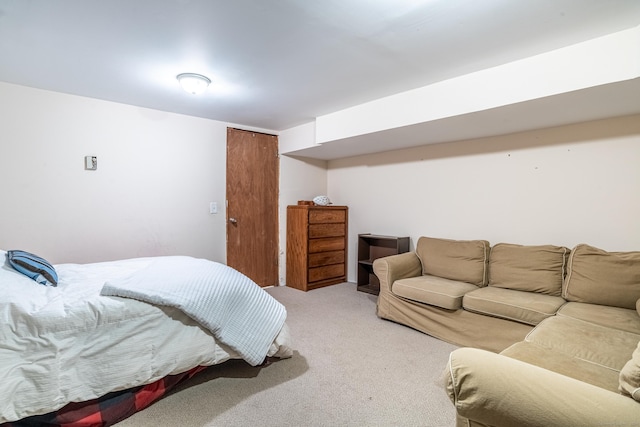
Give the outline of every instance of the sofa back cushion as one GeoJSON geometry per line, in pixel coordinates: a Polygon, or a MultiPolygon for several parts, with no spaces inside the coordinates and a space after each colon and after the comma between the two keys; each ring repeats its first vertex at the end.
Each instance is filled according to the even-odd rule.
{"type": "Polygon", "coordinates": [[[526,246],[503,243],[499,243],[491,248],[489,259],[488,282],[489,286],[525,291],[534,292],[556,296],[561,296],[566,264],[570,252],[569,248],[550,245],[526,246]]]}
{"type": "Polygon", "coordinates": [[[424,237],[420,237],[416,246],[416,253],[422,264],[422,270],[423,274],[470,283],[479,286],[487,286],[487,268],[490,245],[488,241],[482,240],[453,240],[424,237]]]}
{"type": "Polygon", "coordinates": [[[640,297],[640,252],[609,252],[584,244],[580,244],[573,249],[569,257],[567,272],[567,276],[563,285],[563,297],[569,301],[605,305],[632,309],[636,309],[636,302],[640,297]]]}

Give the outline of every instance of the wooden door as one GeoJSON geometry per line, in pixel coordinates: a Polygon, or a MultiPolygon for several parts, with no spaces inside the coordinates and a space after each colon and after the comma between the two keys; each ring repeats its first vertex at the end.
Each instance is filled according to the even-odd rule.
{"type": "Polygon", "coordinates": [[[278,286],[278,252],[279,248],[278,217],[278,192],[279,164],[277,136],[236,129],[227,128],[227,169],[226,173],[227,217],[227,264],[241,272],[262,286],[278,286]]]}

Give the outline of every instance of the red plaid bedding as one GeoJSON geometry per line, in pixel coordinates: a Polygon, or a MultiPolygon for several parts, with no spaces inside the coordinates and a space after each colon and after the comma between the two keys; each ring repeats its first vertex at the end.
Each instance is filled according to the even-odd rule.
{"type": "Polygon", "coordinates": [[[207,367],[199,366],[181,374],[170,375],[150,384],[122,391],[110,393],[100,398],[84,402],[71,403],[57,411],[42,415],[28,417],[18,421],[0,424],[0,427],[40,427],[44,426],[57,427],[103,427],[110,426],[122,420],[147,407],[173,389],[178,385],[207,367]]]}

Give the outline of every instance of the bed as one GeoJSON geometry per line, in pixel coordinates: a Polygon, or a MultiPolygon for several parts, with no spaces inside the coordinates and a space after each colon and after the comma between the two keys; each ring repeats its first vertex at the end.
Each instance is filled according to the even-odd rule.
{"type": "Polygon", "coordinates": [[[0,273],[0,424],[54,412],[81,402],[90,402],[121,393],[157,390],[160,381],[170,384],[194,374],[205,367],[221,363],[232,358],[242,358],[255,367],[270,358],[286,358],[293,355],[284,307],[256,284],[230,267],[210,261],[183,256],[140,258],[89,264],[60,264],[52,266],[57,274],[57,286],[43,286],[10,265],[6,252],[0,250],[0,262],[4,260],[0,273]]]}

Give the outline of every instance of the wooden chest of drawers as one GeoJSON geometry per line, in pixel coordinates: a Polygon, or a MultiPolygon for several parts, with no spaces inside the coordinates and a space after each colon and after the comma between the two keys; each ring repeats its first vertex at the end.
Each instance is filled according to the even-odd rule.
{"type": "Polygon", "coordinates": [[[305,291],[346,281],[348,208],[344,206],[321,206],[293,205],[287,207],[287,239],[286,270],[286,285],[298,289],[305,291]]]}

